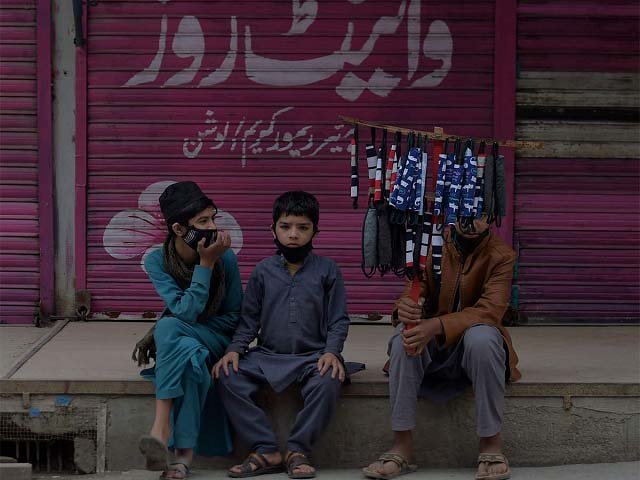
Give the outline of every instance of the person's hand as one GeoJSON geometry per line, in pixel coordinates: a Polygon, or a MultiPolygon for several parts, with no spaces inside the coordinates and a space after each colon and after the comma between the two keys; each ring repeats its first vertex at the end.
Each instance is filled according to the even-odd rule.
{"type": "Polygon", "coordinates": [[[420,355],[427,345],[435,336],[443,333],[441,324],[439,318],[435,317],[434,318],[424,319],[421,320],[411,328],[405,328],[402,333],[403,339],[403,345],[410,356],[415,356],[420,355]]]}
{"type": "Polygon", "coordinates": [[[407,326],[412,326],[420,322],[422,317],[422,303],[424,303],[424,299],[420,298],[418,303],[415,302],[408,297],[401,297],[397,306],[398,316],[398,320],[407,326]]]}
{"type": "Polygon", "coordinates": [[[236,352],[228,352],[213,366],[212,371],[212,376],[217,379],[220,378],[220,371],[222,370],[227,377],[229,376],[230,372],[228,365],[231,363],[234,372],[238,373],[238,368],[240,355],[236,352]]]}
{"type": "Polygon", "coordinates": [[[204,246],[205,240],[204,238],[199,241],[197,247],[197,252],[200,258],[200,265],[204,266],[212,269],[215,263],[231,245],[231,238],[228,232],[223,231],[219,231],[215,242],[206,247],[204,246]]]}
{"type": "Polygon", "coordinates": [[[138,367],[149,364],[151,359],[156,359],[156,347],[153,333],[154,335],[155,324],[145,335],[141,340],[136,343],[132,355],[132,360],[138,363],[138,367]]]}
{"type": "Polygon", "coordinates": [[[323,376],[327,373],[330,368],[332,368],[332,378],[338,378],[342,383],[345,378],[345,372],[344,367],[342,363],[337,356],[332,353],[327,352],[320,357],[317,364],[321,376],[323,376]]]}

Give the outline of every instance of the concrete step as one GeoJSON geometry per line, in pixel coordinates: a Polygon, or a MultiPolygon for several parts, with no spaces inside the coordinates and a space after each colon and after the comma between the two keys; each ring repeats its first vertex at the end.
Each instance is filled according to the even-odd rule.
{"type": "Polygon", "coordinates": [[[0,463],[0,480],[32,480],[32,468],[31,464],[27,463],[0,463]]]}
{"type": "MultiPolygon", "coordinates": [[[[637,480],[640,476],[640,462],[635,462],[621,463],[595,464],[583,465],[568,465],[548,467],[520,467],[512,468],[512,479],[519,480],[637,480]]],[[[409,480],[472,480],[474,476],[474,469],[423,469],[415,473],[401,478],[409,480]]],[[[121,472],[109,472],[103,475],[91,475],[83,476],[81,480],[157,480],[158,473],[136,470],[121,472]]],[[[317,478],[327,480],[360,480],[364,478],[359,469],[338,470],[334,469],[323,469],[318,472],[317,478]]],[[[219,480],[228,479],[225,470],[194,470],[191,479],[196,480],[219,480]]],[[[77,480],[78,476],[72,475],[35,475],[33,480],[77,480]]],[[[289,480],[285,474],[258,477],[267,480],[289,480]]]]}
{"type": "MultiPolygon", "coordinates": [[[[503,435],[505,453],[513,466],[527,466],[636,461],[640,459],[640,398],[638,344],[640,329],[636,327],[524,327],[511,330],[521,359],[522,381],[508,387],[503,435]]],[[[143,467],[143,460],[136,449],[137,438],[148,431],[154,412],[153,386],[138,377],[138,368],[130,362],[131,348],[148,328],[149,324],[99,323],[70,324],[42,348],[9,379],[0,380],[1,412],[14,411],[23,426],[41,435],[73,435],[73,431],[91,431],[96,444],[96,469],[125,470],[143,467]]],[[[367,363],[367,370],[355,376],[352,385],[345,387],[334,419],[314,451],[314,460],[320,468],[354,468],[364,466],[389,447],[391,439],[387,379],[381,374],[386,342],[391,332],[388,327],[352,327],[346,350],[347,359],[367,363]]],[[[418,426],[415,433],[416,461],[425,468],[444,467],[450,468],[473,467],[477,452],[473,398],[469,392],[446,405],[437,405],[425,400],[419,401],[418,426]]],[[[292,390],[278,397],[266,392],[262,400],[279,438],[284,442],[300,403],[297,392],[292,390]]],[[[226,468],[233,459],[201,459],[196,464],[197,468],[226,468]]],[[[240,446],[234,458],[239,460],[247,452],[240,446]]]]}

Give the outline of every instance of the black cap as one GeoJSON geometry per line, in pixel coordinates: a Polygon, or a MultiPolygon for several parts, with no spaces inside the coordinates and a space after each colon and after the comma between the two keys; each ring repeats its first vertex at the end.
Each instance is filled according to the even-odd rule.
{"type": "Polygon", "coordinates": [[[161,210],[167,224],[173,223],[180,214],[188,210],[201,200],[214,204],[202,191],[196,183],[191,181],[184,181],[169,185],[159,197],[159,202],[161,210]]]}

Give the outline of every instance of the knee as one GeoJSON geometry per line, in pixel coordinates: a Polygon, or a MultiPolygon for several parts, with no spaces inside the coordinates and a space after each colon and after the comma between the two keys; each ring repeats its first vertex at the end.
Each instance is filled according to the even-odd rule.
{"type": "Polygon", "coordinates": [[[332,378],[332,370],[330,370],[323,376],[318,375],[313,381],[312,389],[320,394],[320,395],[328,397],[336,397],[340,394],[342,383],[336,375],[336,378],[332,378]]]}
{"type": "Polygon", "coordinates": [[[485,361],[504,357],[503,339],[498,329],[492,326],[486,325],[477,325],[468,329],[464,336],[464,349],[465,355],[472,357],[477,361],[485,361]]]}
{"type": "Polygon", "coordinates": [[[226,391],[233,391],[236,386],[237,386],[238,380],[240,373],[236,373],[230,365],[229,368],[229,373],[228,377],[221,369],[220,375],[217,381],[220,388],[226,391]]]}
{"type": "Polygon", "coordinates": [[[342,385],[342,383],[336,374],[336,378],[332,378],[332,371],[329,371],[324,375],[323,380],[323,389],[333,395],[339,395],[342,385]]]}
{"type": "Polygon", "coordinates": [[[180,320],[174,317],[163,317],[156,322],[156,327],[154,331],[154,338],[156,345],[157,351],[172,351],[175,349],[182,351],[192,351],[204,345],[199,340],[191,336],[190,332],[180,320]]]}
{"type": "Polygon", "coordinates": [[[166,339],[170,338],[176,335],[178,327],[179,320],[177,318],[170,316],[165,316],[157,320],[154,331],[154,337],[156,345],[161,344],[166,341],[166,339]]]}
{"type": "Polygon", "coordinates": [[[393,362],[399,359],[405,358],[406,356],[403,344],[403,339],[402,334],[396,334],[391,338],[389,346],[389,354],[391,362],[393,362]]]}

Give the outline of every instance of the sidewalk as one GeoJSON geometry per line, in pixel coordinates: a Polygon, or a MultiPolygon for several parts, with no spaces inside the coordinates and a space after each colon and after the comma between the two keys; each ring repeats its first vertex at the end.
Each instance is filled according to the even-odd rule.
{"type": "MultiPolygon", "coordinates": [[[[533,467],[512,468],[512,480],[638,480],[640,476],[640,462],[628,462],[624,463],[577,465],[568,465],[553,467],[533,467]]],[[[33,479],[61,480],[157,480],[159,474],[151,472],[136,470],[122,472],[112,472],[102,475],[88,475],[79,477],[75,475],[34,476],[33,479]]],[[[400,477],[409,480],[473,480],[475,471],[468,469],[431,469],[400,477]]],[[[358,469],[341,470],[321,469],[316,477],[320,480],[361,480],[365,478],[358,469]]],[[[228,479],[225,471],[201,471],[194,471],[190,478],[194,480],[219,480],[228,479]]],[[[288,480],[287,475],[283,474],[254,477],[267,480],[288,480]]]]}
{"type": "MultiPolygon", "coordinates": [[[[522,380],[507,387],[503,434],[504,450],[514,467],[536,467],[593,462],[627,462],[640,460],[640,326],[528,326],[510,329],[520,360],[522,380]]],[[[154,386],[139,376],[139,368],[131,359],[132,348],[150,327],[150,322],[70,322],[46,343],[36,342],[32,356],[26,351],[9,353],[23,362],[9,378],[0,379],[0,397],[7,411],[15,412],[13,424],[19,425],[22,433],[44,444],[51,435],[62,435],[71,442],[79,435],[94,443],[98,470],[126,471],[143,467],[143,459],[135,447],[137,437],[147,432],[152,421],[154,402],[154,386]]],[[[386,346],[393,328],[383,325],[353,325],[344,352],[346,360],[364,362],[368,369],[353,376],[352,384],[344,387],[334,419],[314,450],[314,459],[323,473],[326,468],[352,468],[365,465],[388,447],[391,437],[389,418],[388,379],[380,372],[386,359],[386,346]]],[[[427,468],[471,468],[477,455],[473,397],[470,392],[443,406],[424,400],[420,401],[415,436],[420,439],[420,448],[415,451],[417,463],[427,468]]],[[[291,390],[277,398],[266,390],[262,400],[280,441],[285,439],[299,405],[298,392],[291,390]]],[[[33,345],[33,338],[20,339],[20,329],[0,328],[1,345],[33,345]]],[[[228,466],[230,459],[197,458],[196,470],[213,473],[228,466]]],[[[242,457],[246,451],[239,445],[234,457],[242,457]]],[[[437,475],[454,475],[455,471],[438,471],[437,475]]]]}
{"type": "MultiPolygon", "coordinates": [[[[518,389],[521,385],[544,384],[597,384],[626,383],[637,384],[640,380],[640,328],[636,326],[608,326],[604,327],[584,326],[528,326],[509,329],[520,360],[519,368],[524,377],[512,387],[518,389]]],[[[71,322],[11,376],[11,380],[118,381],[142,382],[137,365],[131,361],[131,353],[136,342],[147,332],[153,323],[116,321],[112,322],[71,322]]],[[[364,362],[367,368],[353,377],[354,386],[371,382],[384,384],[383,394],[387,381],[380,371],[386,359],[387,342],[393,330],[389,325],[353,325],[345,346],[344,357],[349,361],[364,362]]],[[[15,349],[34,343],[33,332],[12,327],[0,327],[0,359],[10,355],[17,356],[15,349]]]]}

